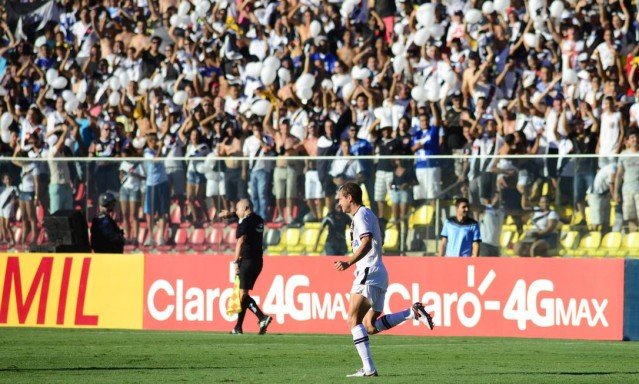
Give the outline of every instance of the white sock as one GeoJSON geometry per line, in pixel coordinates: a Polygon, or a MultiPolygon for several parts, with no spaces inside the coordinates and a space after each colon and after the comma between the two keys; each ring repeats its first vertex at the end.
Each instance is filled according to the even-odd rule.
{"type": "Polygon", "coordinates": [[[377,319],[375,323],[375,327],[379,332],[390,329],[402,323],[406,320],[412,319],[413,317],[412,310],[409,308],[406,310],[382,316],[377,319]]]}
{"type": "Polygon", "coordinates": [[[364,370],[368,373],[372,372],[376,370],[374,362],[373,362],[370,350],[369,339],[368,334],[364,325],[360,324],[351,329],[353,337],[353,341],[355,345],[357,351],[362,361],[364,370]]]}

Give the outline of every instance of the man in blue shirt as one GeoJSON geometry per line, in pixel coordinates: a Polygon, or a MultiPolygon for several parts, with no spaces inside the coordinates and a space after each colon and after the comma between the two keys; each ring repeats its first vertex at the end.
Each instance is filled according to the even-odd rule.
{"type": "Polygon", "coordinates": [[[411,142],[411,148],[416,156],[416,175],[419,185],[415,186],[413,192],[415,200],[430,200],[435,199],[440,192],[441,186],[441,170],[439,160],[430,158],[431,155],[440,155],[440,143],[439,128],[440,122],[438,114],[436,114],[435,124],[431,125],[429,117],[427,113],[420,113],[419,118],[420,131],[415,132],[411,142]]]}
{"type": "Polygon", "coordinates": [[[456,216],[448,218],[445,222],[440,235],[441,239],[439,251],[439,256],[454,257],[477,257],[479,252],[479,245],[481,242],[481,236],[478,222],[468,217],[469,207],[469,201],[465,198],[460,198],[455,201],[456,209],[456,216]]]}

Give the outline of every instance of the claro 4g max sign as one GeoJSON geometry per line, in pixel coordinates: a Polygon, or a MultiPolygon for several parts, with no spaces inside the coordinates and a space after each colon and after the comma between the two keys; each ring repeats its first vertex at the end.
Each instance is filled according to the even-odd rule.
{"type": "MultiPolygon", "coordinates": [[[[389,270],[391,283],[387,293],[386,312],[395,311],[417,301],[423,302],[429,312],[433,312],[436,330],[428,335],[450,336],[457,335],[596,339],[619,340],[623,337],[624,260],[568,259],[473,259],[398,258],[386,257],[385,262],[389,270]]],[[[234,319],[225,314],[225,305],[231,293],[232,270],[229,256],[153,255],[146,258],[144,292],[144,329],[159,329],[229,331],[234,319]]],[[[269,332],[347,333],[346,319],[352,275],[349,271],[340,273],[333,269],[334,258],[271,257],[266,259],[264,269],[255,289],[255,297],[265,312],[276,318],[269,332]]],[[[427,334],[417,321],[392,330],[396,334],[427,334]]],[[[248,323],[244,331],[252,331],[248,323]]]]}
{"type": "MultiPolygon", "coordinates": [[[[621,340],[624,335],[624,282],[628,292],[639,292],[639,273],[624,276],[624,259],[526,259],[496,258],[474,259],[403,258],[385,257],[392,283],[388,288],[385,312],[396,311],[420,300],[434,314],[435,330],[429,333],[416,321],[391,330],[395,334],[446,336],[498,336],[621,340]]],[[[230,256],[181,254],[159,255],[138,255],[2,254],[0,261],[0,326],[29,326],[221,331],[231,330],[235,317],[226,315],[226,303],[232,292],[233,270],[230,256]]],[[[332,257],[268,257],[254,293],[263,310],[276,318],[269,329],[270,333],[348,333],[345,322],[350,298],[348,293],[353,279],[352,271],[336,272],[332,257]]],[[[638,322],[639,294],[626,307],[625,321],[629,326],[638,322]]],[[[246,321],[245,332],[257,331],[257,324],[246,321]]]]}

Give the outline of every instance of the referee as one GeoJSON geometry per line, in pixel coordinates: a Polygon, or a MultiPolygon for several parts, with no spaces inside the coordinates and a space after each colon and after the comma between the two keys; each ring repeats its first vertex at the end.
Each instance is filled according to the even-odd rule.
{"type": "Polygon", "coordinates": [[[226,211],[220,211],[220,217],[224,219],[236,219],[239,221],[236,233],[237,243],[235,253],[235,271],[239,276],[240,280],[241,300],[241,311],[238,315],[237,323],[230,334],[243,334],[242,327],[247,308],[257,316],[259,328],[259,334],[265,334],[268,326],[272,320],[272,317],[264,314],[260,309],[253,298],[249,295],[249,291],[253,289],[255,283],[263,267],[263,245],[264,223],[263,218],[254,212],[252,205],[248,199],[241,199],[236,205],[236,212],[230,214],[226,211]]]}
{"type": "Polygon", "coordinates": [[[459,198],[455,201],[456,211],[456,216],[448,218],[444,224],[440,235],[441,241],[439,251],[439,256],[454,257],[477,257],[479,253],[479,246],[481,242],[481,237],[479,223],[468,216],[469,210],[469,201],[465,198],[459,198]]]}

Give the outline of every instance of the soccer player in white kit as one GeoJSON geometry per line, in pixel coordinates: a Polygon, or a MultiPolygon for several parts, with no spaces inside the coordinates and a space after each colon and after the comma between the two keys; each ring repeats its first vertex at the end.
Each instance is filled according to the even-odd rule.
{"type": "Polygon", "coordinates": [[[338,190],[338,203],[344,212],[352,216],[351,231],[352,256],[346,261],[338,261],[334,263],[337,271],[343,271],[354,265],[356,266],[354,283],[351,291],[349,308],[347,321],[353,337],[353,341],[363,363],[363,367],[347,377],[362,377],[379,376],[371,355],[368,335],[387,330],[409,319],[419,319],[432,330],[433,326],[432,318],[425,310],[422,304],[418,302],[405,310],[380,317],[384,307],[385,296],[388,284],[388,273],[382,261],[382,239],[378,219],[369,208],[363,206],[362,197],[362,190],[358,184],[347,182],[338,190]]]}

